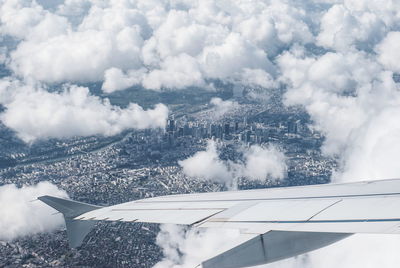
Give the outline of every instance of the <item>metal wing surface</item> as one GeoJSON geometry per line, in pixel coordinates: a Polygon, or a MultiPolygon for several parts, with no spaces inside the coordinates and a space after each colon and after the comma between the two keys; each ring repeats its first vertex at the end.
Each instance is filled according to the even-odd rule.
{"type": "Polygon", "coordinates": [[[38,198],[64,213],[66,221],[78,222],[93,221],[113,221],[167,223],[190,225],[198,227],[240,229],[242,233],[248,235],[247,241],[236,247],[203,263],[203,267],[241,267],[274,261],[292,256],[330,244],[355,233],[377,233],[400,234],[400,180],[384,180],[343,184],[329,184],[323,185],[264,189],[241,191],[164,196],[134,201],[108,207],[93,207],[85,208],[84,212],[66,214],[59,208],[60,199],[47,196],[38,198]],[[276,252],[267,248],[266,243],[275,245],[276,252]],[[243,254],[249,258],[243,258],[243,254]]]}
{"type": "Polygon", "coordinates": [[[263,234],[268,230],[274,230],[361,233],[400,233],[400,180],[387,180],[385,181],[362,182],[349,184],[333,184],[297,187],[260,189],[256,190],[210,193],[165,196],[135,201],[90,211],[74,218],[76,220],[98,220],[140,222],[165,223],[192,225],[204,227],[237,228],[263,234]]]}

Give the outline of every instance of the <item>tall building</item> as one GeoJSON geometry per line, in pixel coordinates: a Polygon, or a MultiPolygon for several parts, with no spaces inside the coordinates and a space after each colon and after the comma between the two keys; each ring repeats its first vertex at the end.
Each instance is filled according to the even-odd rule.
{"type": "Polygon", "coordinates": [[[184,136],[184,127],[179,127],[178,132],[178,136],[184,136]]]}
{"type": "Polygon", "coordinates": [[[288,132],[288,133],[295,134],[299,133],[298,132],[298,130],[299,120],[295,121],[294,120],[290,120],[288,123],[288,128],[287,126],[288,132]]]}
{"type": "Polygon", "coordinates": [[[169,119],[168,118],[167,127],[167,132],[174,132],[175,130],[175,124],[174,115],[171,115],[169,119]]]}
{"type": "Polygon", "coordinates": [[[213,124],[211,124],[210,127],[210,136],[213,137],[217,137],[218,127],[217,125],[213,124]]]}
{"type": "Polygon", "coordinates": [[[225,123],[224,128],[224,134],[226,135],[230,135],[230,124],[229,123],[225,123]]]}
{"type": "Polygon", "coordinates": [[[235,122],[235,132],[238,132],[239,128],[239,122],[235,122]]]}
{"type": "Polygon", "coordinates": [[[188,136],[192,134],[192,130],[188,124],[187,123],[184,125],[183,134],[183,135],[188,136]]]}
{"type": "Polygon", "coordinates": [[[251,135],[252,133],[249,129],[246,133],[246,142],[250,142],[251,140],[251,135]]]}

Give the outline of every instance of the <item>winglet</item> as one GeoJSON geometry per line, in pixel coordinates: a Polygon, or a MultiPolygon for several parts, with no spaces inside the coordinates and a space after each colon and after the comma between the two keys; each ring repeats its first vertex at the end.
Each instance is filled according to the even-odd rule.
{"type": "Polygon", "coordinates": [[[68,238],[70,247],[74,248],[81,245],[85,237],[90,231],[94,225],[96,221],[84,221],[74,220],[73,218],[90,211],[101,208],[101,206],[97,206],[89,204],[71,200],[64,199],[56,197],[46,195],[37,198],[41,201],[52,207],[63,214],[66,225],[68,238]]]}

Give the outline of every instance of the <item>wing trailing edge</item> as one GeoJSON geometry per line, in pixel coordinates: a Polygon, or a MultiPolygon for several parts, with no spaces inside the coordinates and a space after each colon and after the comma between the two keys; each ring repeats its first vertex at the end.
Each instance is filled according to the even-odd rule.
{"type": "Polygon", "coordinates": [[[204,268],[237,268],[272,262],[291,257],[326,246],[356,233],[400,234],[400,179],[362,182],[343,184],[334,184],[226,192],[163,196],[133,201],[107,207],[101,207],[74,201],[48,196],[39,197],[39,199],[64,214],[69,242],[72,248],[80,245],[93,226],[95,221],[113,221],[181,224],[207,228],[239,229],[245,237],[229,249],[224,249],[202,264],[204,268]]]}
{"type": "Polygon", "coordinates": [[[202,268],[239,268],[258,265],[265,264],[296,256],[334,243],[351,235],[352,234],[336,233],[312,232],[278,231],[270,231],[264,234],[259,235],[233,248],[202,263],[202,268]]]}

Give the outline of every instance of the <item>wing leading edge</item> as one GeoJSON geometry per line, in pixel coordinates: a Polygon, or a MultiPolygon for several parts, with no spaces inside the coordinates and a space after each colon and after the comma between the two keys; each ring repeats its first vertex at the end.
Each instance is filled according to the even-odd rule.
{"type": "Polygon", "coordinates": [[[355,233],[400,233],[400,180],[391,180],[363,182],[344,184],[333,184],[295,187],[212,193],[165,196],[134,201],[108,207],[99,207],[69,200],[46,196],[38,198],[63,213],[67,224],[67,233],[72,247],[79,246],[85,235],[90,231],[93,221],[118,221],[184,224],[199,227],[240,229],[243,234],[251,234],[245,242],[203,263],[204,268],[222,267],[233,268],[266,263],[293,256],[328,245],[355,233]],[[270,245],[278,245],[279,251],[275,252],[270,245]],[[241,256],[236,262],[232,256],[241,256]]]}

